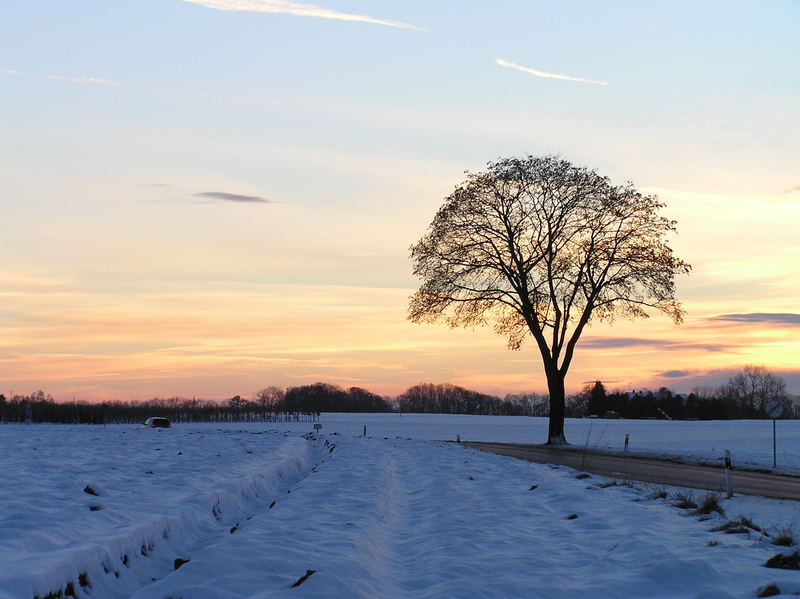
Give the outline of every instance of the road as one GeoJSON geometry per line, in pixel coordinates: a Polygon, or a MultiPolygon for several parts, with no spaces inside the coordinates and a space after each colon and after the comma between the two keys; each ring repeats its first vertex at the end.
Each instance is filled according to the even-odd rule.
{"type": "MultiPolygon", "coordinates": [[[[696,488],[725,492],[723,467],[682,463],[651,458],[603,454],[571,448],[552,448],[543,446],[502,443],[465,442],[464,445],[481,450],[535,462],[564,465],[583,471],[607,477],[634,480],[665,485],[696,488]]],[[[733,469],[733,484],[734,494],[739,493],[786,499],[800,500],[800,477],[774,474],[744,470],[733,469]]]]}

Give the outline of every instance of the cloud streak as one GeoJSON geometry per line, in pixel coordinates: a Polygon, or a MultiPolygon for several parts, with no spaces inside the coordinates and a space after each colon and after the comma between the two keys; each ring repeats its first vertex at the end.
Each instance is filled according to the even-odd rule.
{"type": "Polygon", "coordinates": [[[584,83],[605,86],[609,84],[607,82],[583,78],[562,74],[550,73],[527,67],[499,58],[495,60],[496,64],[503,67],[513,69],[542,78],[554,79],[568,81],[584,83]]]}
{"type": "Polygon", "coordinates": [[[677,342],[676,341],[640,338],[613,337],[598,338],[586,339],[580,343],[581,347],[592,349],[615,349],[645,347],[652,347],[668,351],[681,350],[702,350],[712,352],[724,351],[730,347],[725,345],[717,344],[677,342]]]}
{"type": "Polygon", "coordinates": [[[797,185],[786,190],[785,193],[787,193],[800,192],[800,185],[797,185]]]}
{"type": "Polygon", "coordinates": [[[73,77],[51,74],[39,76],[42,79],[53,80],[74,83],[106,84],[117,85],[121,85],[121,83],[119,82],[103,78],[87,77],[73,77]]]}
{"type": "Polygon", "coordinates": [[[713,317],[710,320],[728,322],[751,323],[767,323],[771,324],[800,325],[800,314],[788,313],[742,313],[740,314],[726,314],[713,317]]]}
{"type": "Polygon", "coordinates": [[[691,375],[691,373],[687,371],[683,370],[671,370],[660,373],[658,376],[666,378],[684,378],[691,375]]]}
{"type": "Polygon", "coordinates": [[[0,73],[10,75],[18,75],[22,74],[18,71],[13,69],[0,69],[0,73]]]}
{"type": "Polygon", "coordinates": [[[316,5],[297,2],[290,0],[182,0],[186,2],[201,5],[216,10],[270,13],[346,21],[367,23],[403,29],[426,31],[424,28],[406,23],[376,18],[364,15],[341,12],[316,5]]]}
{"type": "Polygon", "coordinates": [[[223,192],[210,191],[208,192],[202,192],[194,194],[195,196],[215,200],[240,203],[274,203],[274,201],[263,197],[238,194],[223,192]]]}

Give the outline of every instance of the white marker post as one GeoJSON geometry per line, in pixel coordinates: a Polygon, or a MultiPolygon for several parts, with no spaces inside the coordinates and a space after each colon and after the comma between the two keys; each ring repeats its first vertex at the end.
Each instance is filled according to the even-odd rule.
{"type": "Polygon", "coordinates": [[[727,498],[732,498],[733,494],[732,472],[731,451],[726,449],[725,452],[724,462],[725,474],[725,482],[727,498]]]}

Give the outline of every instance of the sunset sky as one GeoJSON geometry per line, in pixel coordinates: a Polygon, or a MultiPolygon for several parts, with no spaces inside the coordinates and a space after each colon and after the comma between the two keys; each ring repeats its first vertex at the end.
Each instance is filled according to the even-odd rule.
{"type": "Polygon", "coordinates": [[[687,393],[694,385],[719,384],[745,364],[763,364],[784,378],[791,392],[800,393],[800,7],[797,1],[569,2],[501,0],[321,0],[315,5],[287,0],[4,0],[0,6],[0,393],[46,391],[58,399],[142,399],[177,395],[210,398],[251,395],[266,385],[289,386],[324,381],[393,395],[418,382],[451,382],[486,392],[545,391],[541,365],[532,343],[513,353],[491,330],[456,330],[406,321],[407,300],[416,287],[407,248],[422,235],[442,201],[465,176],[498,157],[555,154],[660,196],[679,228],[671,246],[694,270],[679,280],[679,295],[688,313],[683,326],[657,314],[647,320],[592,327],[583,337],[567,382],[570,392],[599,378],[614,390],[666,386],[687,393]]]}

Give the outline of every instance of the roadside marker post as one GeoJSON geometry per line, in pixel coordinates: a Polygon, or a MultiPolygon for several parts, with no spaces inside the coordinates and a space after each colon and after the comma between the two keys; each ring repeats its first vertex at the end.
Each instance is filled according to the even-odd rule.
{"type": "Polygon", "coordinates": [[[726,494],[729,499],[733,497],[732,469],[731,452],[726,449],[725,452],[724,462],[726,494]]]}
{"type": "Polygon", "coordinates": [[[629,443],[629,434],[626,433],[624,443],[624,452],[626,452],[628,451],[629,443]]]}

